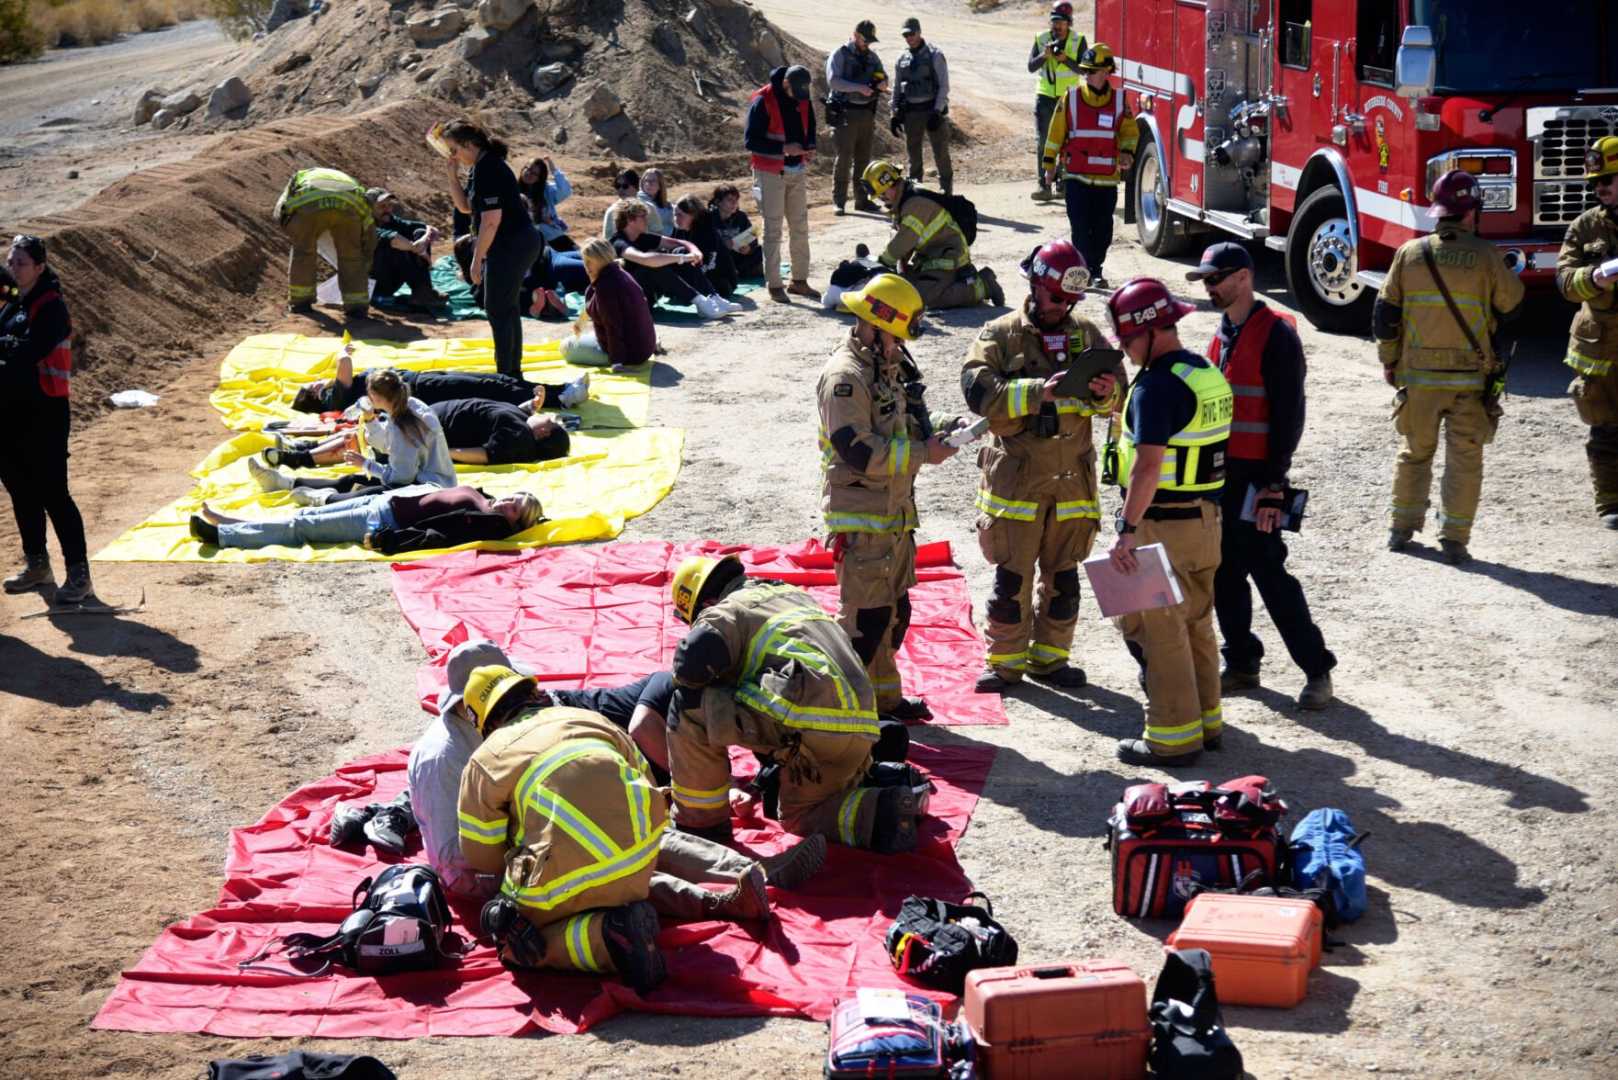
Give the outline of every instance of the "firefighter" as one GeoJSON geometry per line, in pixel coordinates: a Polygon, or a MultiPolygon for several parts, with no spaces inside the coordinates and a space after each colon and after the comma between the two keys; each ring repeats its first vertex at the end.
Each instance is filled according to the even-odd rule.
{"type": "Polygon", "coordinates": [[[987,607],[988,667],[977,683],[978,692],[1002,692],[1028,675],[1064,688],[1084,687],[1086,674],[1068,662],[1080,598],[1078,563],[1088,555],[1100,523],[1091,417],[1117,409],[1124,372],[1101,375],[1090,381],[1088,399],[1057,397],[1057,386],[1072,358],[1091,347],[1109,347],[1104,333],[1090,321],[1072,315],[1089,279],[1083,258],[1068,240],[1059,240],[1036,249],[1022,265],[1030,291],[1020,310],[993,320],[981,330],[962,369],[962,388],[970,411],[990,419],[991,438],[978,456],[982,475],[977,497],[979,543],[996,574],[987,607]],[[1039,595],[1033,597],[1036,563],[1039,571],[1039,595]]]}
{"type": "Polygon", "coordinates": [[[835,130],[835,150],[833,198],[836,214],[843,215],[851,179],[858,212],[875,212],[879,209],[870,202],[858,182],[871,158],[876,109],[888,78],[880,58],[871,47],[877,40],[874,22],[868,19],[859,21],[848,42],[829,54],[826,71],[828,88],[827,123],[835,130]]]}
{"type": "Polygon", "coordinates": [[[368,315],[369,299],[368,273],[378,236],[365,188],[346,174],[331,168],[301,169],[291,178],[274,207],[274,218],[292,241],[289,271],[289,314],[311,314],[316,296],[315,278],[318,241],[323,234],[330,235],[337,252],[339,285],[344,309],[351,318],[368,315]]]}
{"type": "Polygon", "coordinates": [[[908,50],[897,59],[895,67],[896,88],[893,94],[890,130],[895,137],[903,137],[906,144],[910,179],[919,183],[923,178],[923,140],[930,141],[939,184],[946,194],[953,192],[953,172],[948,143],[950,130],[948,117],[949,75],[945,54],[922,38],[919,19],[910,16],[903,24],[902,35],[908,50]]]}
{"type": "Polygon", "coordinates": [[[898,273],[918,291],[928,309],[943,309],[973,306],[986,300],[995,307],[1004,305],[1004,293],[991,268],[974,268],[965,234],[944,203],[917,190],[894,162],[876,161],[867,166],[861,180],[863,187],[891,212],[896,232],[878,259],[883,266],[898,273]]]}
{"type": "Polygon", "coordinates": [[[1618,136],[1607,136],[1597,141],[1587,156],[1587,176],[1598,202],[1570,225],[1558,257],[1557,282],[1563,296],[1582,305],[1572,324],[1566,363],[1578,373],[1570,388],[1580,419],[1591,427],[1586,447],[1595,493],[1596,512],[1607,529],[1618,529],[1618,291],[1618,171],[1618,136]]]}
{"type": "Polygon", "coordinates": [[[878,710],[888,718],[906,721],[927,719],[931,714],[922,701],[904,698],[894,656],[906,636],[911,610],[908,593],[914,582],[916,511],[913,479],[924,465],[941,463],[956,452],[934,429],[949,426],[927,414],[917,371],[902,343],[914,337],[925,307],[915,288],[896,274],[880,274],[842,297],[841,304],[858,318],[852,331],[822,369],[817,388],[823,480],[823,515],[836,557],[841,623],[870,676],[878,710]]]}
{"type": "Polygon", "coordinates": [[[1441,556],[1451,565],[1465,563],[1482,484],[1483,447],[1493,440],[1500,415],[1495,378],[1504,379],[1493,337],[1499,324],[1516,316],[1525,291],[1493,246],[1475,234],[1481,205],[1474,177],[1455,169],[1436,180],[1430,201],[1440,216],[1436,233],[1408,241],[1396,252],[1373,310],[1373,329],[1386,382],[1397,388],[1392,419],[1403,444],[1395,465],[1388,549],[1403,552],[1425,522],[1434,456],[1442,427],[1446,448],[1439,520],[1441,556]]]}
{"type": "Polygon", "coordinates": [[[1193,763],[1202,749],[1219,749],[1223,735],[1218,644],[1214,631],[1213,590],[1221,555],[1220,497],[1224,482],[1224,460],[1233,409],[1233,390],[1217,368],[1182,347],[1175,324],[1195,307],[1173,298],[1160,280],[1138,277],[1123,284],[1107,302],[1113,327],[1128,358],[1142,370],[1131,387],[1124,408],[1123,437],[1118,446],[1117,480],[1124,488],[1124,503],[1116,519],[1118,534],[1109,556],[1114,567],[1125,574],[1140,570],[1133,548],[1161,542],[1184,595],[1181,603],[1118,617],[1117,622],[1132,652],[1142,664],[1148,698],[1144,738],[1120,741],[1117,756],[1126,763],[1177,766],[1193,763]]]}
{"type": "Polygon", "coordinates": [[[1085,51],[1079,63],[1084,80],[1069,90],[1051,120],[1044,146],[1045,181],[1053,184],[1058,174],[1065,178],[1066,208],[1074,244],[1085,259],[1097,288],[1107,288],[1102,268],[1112,241],[1120,178],[1132,169],[1138,138],[1138,124],[1125,108],[1122,93],[1111,86],[1109,76],[1117,68],[1111,48],[1099,41],[1085,51]]]}
{"type": "Polygon", "coordinates": [[[1072,33],[1073,5],[1062,0],[1052,5],[1049,20],[1049,30],[1037,34],[1027,61],[1027,71],[1038,74],[1035,108],[1035,147],[1037,188],[1030,195],[1037,201],[1047,201],[1052,197],[1051,186],[1046,177],[1044,162],[1044,146],[1052,117],[1070,89],[1078,85],[1082,79],[1077,63],[1087,48],[1085,36],[1072,33]]]}
{"type": "Polygon", "coordinates": [[[655,941],[660,922],[648,898],[668,814],[666,797],[652,782],[646,762],[629,735],[598,714],[577,708],[533,708],[534,679],[504,666],[488,665],[472,670],[463,693],[482,740],[462,773],[457,807],[462,854],[472,874],[503,874],[499,896],[485,904],[481,918],[485,934],[495,939],[503,961],[513,967],[621,974],[631,987],[644,993],[662,982],[667,968],[655,941]]]}
{"type": "Polygon", "coordinates": [[[675,651],[672,670],[678,688],[670,709],[669,751],[676,828],[713,840],[726,841],[731,836],[729,746],[741,746],[780,766],[779,809],[783,827],[802,836],[817,834],[847,845],[888,853],[913,850],[924,800],[914,787],[864,786],[879,730],[874,690],[849,637],[805,590],[776,582],[749,581],[735,556],[687,558],[671,581],[676,615],[692,627],[675,651]]]}

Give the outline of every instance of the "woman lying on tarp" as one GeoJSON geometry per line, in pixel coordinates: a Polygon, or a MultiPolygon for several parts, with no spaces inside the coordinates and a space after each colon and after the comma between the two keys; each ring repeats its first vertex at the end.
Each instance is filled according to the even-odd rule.
{"type": "MultiPolygon", "coordinates": [[[[437,371],[407,371],[397,372],[411,396],[429,405],[444,401],[476,398],[529,406],[537,410],[575,407],[588,399],[588,375],[560,385],[537,383],[494,372],[437,371]]],[[[292,405],[295,411],[309,413],[335,412],[347,409],[369,393],[369,379],[383,369],[354,372],[351,349],[339,351],[336,378],[303,384],[296,393],[292,405]]]]}
{"type": "Polygon", "coordinates": [[[529,529],[543,519],[538,497],[526,492],[495,499],[470,485],[441,489],[421,485],[300,510],[288,518],[252,522],[219,514],[206,504],[189,521],[192,537],[216,547],[258,548],[276,545],[292,546],[356,543],[388,555],[404,551],[451,547],[470,542],[507,539],[529,529]]]}

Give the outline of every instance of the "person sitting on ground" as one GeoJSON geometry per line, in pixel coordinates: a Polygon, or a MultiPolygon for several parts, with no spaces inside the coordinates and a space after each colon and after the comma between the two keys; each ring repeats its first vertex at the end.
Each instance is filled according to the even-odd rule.
{"type": "Polygon", "coordinates": [[[645,295],[634,279],[617,260],[612,247],[607,241],[597,238],[585,244],[582,255],[592,283],[586,294],[586,314],[575,324],[573,336],[562,341],[562,358],[570,364],[610,364],[615,372],[638,367],[650,360],[657,347],[656,331],[645,295]]]}
{"type": "Polygon", "coordinates": [[[700,269],[704,257],[696,245],[648,231],[648,207],[641,201],[621,200],[615,204],[616,231],[610,240],[614,251],[640,286],[650,307],[660,297],[667,297],[672,303],[693,306],[703,319],[717,319],[743,309],[739,305],[719,297],[712,283],[700,269]]]}
{"type": "Polygon", "coordinates": [[[943,202],[917,190],[895,163],[877,160],[868,166],[861,180],[867,191],[891,212],[896,232],[878,259],[915,286],[929,310],[969,307],[986,302],[996,307],[1004,307],[1005,295],[990,267],[974,268],[965,234],[943,202]]]}
{"type": "Polygon", "coordinates": [[[443,305],[448,299],[433,287],[431,279],[432,254],[431,247],[438,237],[438,232],[421,221],[406,217],[397,198],[383,188],[371,188],[366,191],[366,199],[371,204],[377,228],[377,243],[372,259],[370,275],[373,280],[372,300],[393,297],[404,285],[410,288],[410,307],[421,311],[443,305]]]}
{"type": "MultiPolygon", "coordinates": [[[[475,398],[502,401],[515,405],[530,405],[536,410],[576,407],[588,398],[588,377],[584,376],[560,385],[537,383],[497,373],[399,370],[395,372],[402,381],[410,396],[428,405],[445,401],[475,398]]],[[[305,384],[296,392],[292,405],[295,411],[306,413],[342,412],[367,395],[369,377],[383,369],[355,372],[351,347],[339,351],[335,378],[305,384]]]]}
{"type": "Polygon", "coordinates": [[[652,222],[656,227],[656,231],[666,236],[673,233],[675,226],[673,206],[669,199],[660,169],[652,168],[642,174],[637,198],[648,206],[649,215],[654,215],[652,222]]]}
{"type": "Polygon", "coordinates": [[[571,196],[573,189],[567,177],[549,156],[536,156],[525,165],[518,177],[518,190],[528,198],[534,219],[550,248],[559,252],[577,251],[577,245],[568,234],[566,222],[558,216],[557,206],[571,196]]]}
{"type": "Polygon", "coordinates": [[[705,257],[702,268],[719,296],[729,299],[735,293],[739,278],[729,247],[719,235],[705,204],[696,195],[685,195],[676,202],[674,212],[676,227],[673,234],[674,238],[695,244],[705,257]]]}
{"type": "Polygon", "coordinates": [[[709,207],[716,230],[730,250],[739,278],[762,278],[764,274],[762,248],[755,230],[748,216],[740,208],[740,190],[733,184],[721,184],[714,189],[709,207]]]}
{"type": "Polygon", "coordinates": [[[561,294],[566,293],[584,294],[590,283],[579,252],[573,251],[558,251],[546,245],[524,278],[522,304],[524,310],[534,317],[549,320],[564,320],[569,317],[569,309],[561,294]]]}
{"type": "Polygon", "coordinates": [[[625,169],[619,173],[614,182],[615,201],[608,206],[604,214],[601,235],[603,239],[610,240],[617,230],[615,213],[618,200],[635,200],[639,194],[640,175],[635,169],[625,169]]]}

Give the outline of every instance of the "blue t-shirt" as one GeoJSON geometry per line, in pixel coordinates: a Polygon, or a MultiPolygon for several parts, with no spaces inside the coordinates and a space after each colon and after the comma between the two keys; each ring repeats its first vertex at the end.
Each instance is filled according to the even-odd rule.
{"type": "Polygon", "coordinates": [[[1175,364],[1183,362],[1198,368],[1209,367],[1205,359],[1185,350],[1161,355],[1138,375],[1129,399],[1128,426],[1132,441],[1137,445],[1167,446],[1171,438],[1190,424],[1196,416],[1198,405],[1196,395],[1185,382],[1171,370],[1175,364]]]}

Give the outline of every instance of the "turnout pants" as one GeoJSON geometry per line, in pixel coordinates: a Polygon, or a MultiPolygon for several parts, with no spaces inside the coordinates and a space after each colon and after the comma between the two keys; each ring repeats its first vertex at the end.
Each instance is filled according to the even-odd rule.
{"type": "Polygon", "coordinates": [[[1088,517],[1058,520],[1055,498],[1040,498],[1033,522],[981,515],[978,524],[979,547],[995,571],[994,585],[986,607],[987,667],[1008,682],[1020,682],[1025,671],[1047,672],[1068,664],[1080,600],[1079,564],[1090,552],[1100,522],[1088,517]],[[1038,592],[1035,596],[1035,566],[1038,570],[1038,592]]]}
{"type": "Polygon", "coordinates": [[[648,897],[659,914],[683,921],[694,921],[713,917],[711,897],[716,893],[703,887],[702,883],[715,883],[729,887],[735,885],[755,864],[754,860],[723,845],[700,837],[670,829],[663,834],[648,897]]]}
{"type": "Polygon", "coordinates": [[[935,130],[928,131],[927,125],[931,112],[925,108],[903,112],[903,124],[908,160],[908,178],[918,183],[923,180],[923,140],[931,144],[935,169],[939,184],[945,193],[953,193],[953,171],[948,143],[950,123],[947,117],[941,119],[935,130]]]}
{"type": "Polygon", "coordinates": [[[872,156],[876,107],[855,107],[851,105],[845,109],[843,122],[835,129],[835,155],[833,201],[838,208],[844,206],[852,183],[856,204],[863,205],[870,199],[859,182],[872,156]]]}
{"type": "Polygon", "coordinates": [[[768,288],[781,288],[780,257],[783,225],[789,234],[790,270],[792,281],[807,281],[811,260],[808,226],[807,173],[803,170],[793,173],[774,173],[755,170],[755,179],[760,195],[760,208],[764,218],[763,249],[764,270],[768,288]]]}
{"type": "Polygon", "coordinates": [[[902,274],[904,278],[916,287],[927,309],[934,310],[975,306],[985,300],[987,288],[981,277],[974,274],[970,280],[963,279],[958,271],[943,270],[934,272],[902,274]]]}
{"type": "Polygon", "coordinates": [[[1044,178],[1043,158],[1044,146],[1052,117],[1061,98],[1037,95],[1034,113],[1036,132],[1035,145],[1036,179],[1041,189],[1047,188],[1044,178]]]}
{"type": "Polygon", "coordinates": [[[1599,376],[1580,376],[1573,381],[1569,391],[1576,405],[1580,419],[1590,427],[1586,448],[1595,495],[1596,513],[1603,515],[1618,511],[1618,369],[1599,376]]]}
{"type": "Polygon", "coordinates": [[[1445,463],[1440,488],[1442,510],[1439,516],[1439,539],[1468,543],[1479,503],[1483,474],[1483,447],[1493,439],[1495,423],[1485,413],[1481,392],[1411,387],[1398,391],[1393,421],[1403,443],[1395,465],[1391,513],[1392,527],[1422,530],[1429,502],[1433,459],[1442,433],[1445,444],[1445,463]]]}
{"type": "Polygon", "coordinates": [[[1142,519],[1139,526],[1137,546],[1163,543],[1185,598],[1179,605],[1121,616],[1115,620],[1127,641],[1144,656],[1148,697],[1144,738],[1154,753],[1167,757],[1199,752],[1205,738],[1217,738],[1222,732],[1219,655],[1213,624],[1213,588],[1220,561],[1220,508],[1215,502],[1205,500],[1195,505],[1197,517],[1177,520],[1142,519]]]}
{"type": "Polygon", "coordinates": [[[68,568],[87,561],[83,519],[68,488],[70,413],[69,399],[42,397],[26,405],[12,407],[0,421],[0,482],[12,498],[13,512],[26,557],[45,558],[47,516],[54,529],[68,568]]]}
{"type": "Polygon", "coordinates": [[[1091,184],[1069,178],[1065,185],[1065,200],[1072,241],[1084,258],[1093,278],[1103,277],[1102,268],[1113,238],[1115,213],[1118,199],[1118,186],[1114,184],[1091,184]]]}
{"type": "Polygon", "coordinates": [[[872,681],[878,712],[889,712],[902,701],[902,684],[894,658],[906,635],[911,617],[909,591],[915,584],[915,540],[913,533],[849,533],[835,566],[840,598],[840,624],[849,636],[872,681]]]}
{"type": "Polygon", "coordinates": [[[289,304],[313,304],[316,294],[317,245],[321,235],[330,233],[337,253],[339,285],[344,308],[365,308],[369,302],[368,272],[370,253],[365,250],[365,230],[360,219],[351,212],[340,208],[323,208],[310,207],[294,212],[283,226],[292,243],[289,267],[289,304]]]}

